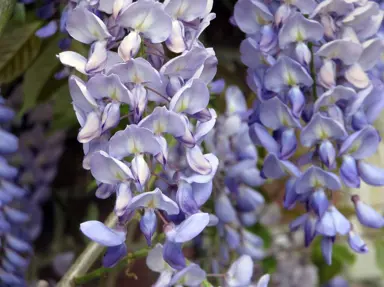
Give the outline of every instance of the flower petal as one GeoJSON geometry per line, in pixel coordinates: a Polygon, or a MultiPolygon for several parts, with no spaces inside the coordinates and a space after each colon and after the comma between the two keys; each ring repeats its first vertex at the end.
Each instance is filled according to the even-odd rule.
{"type": "Polygon", "coordinates": [[[117,231],[110,228],[106,226],[101,222],[97,221],[87,221],[80,224],[80,229],[87,237],[101,245],[111,247],[120,245],[124,243],[126,238],[126,233],[121,231],[117,231]]]}

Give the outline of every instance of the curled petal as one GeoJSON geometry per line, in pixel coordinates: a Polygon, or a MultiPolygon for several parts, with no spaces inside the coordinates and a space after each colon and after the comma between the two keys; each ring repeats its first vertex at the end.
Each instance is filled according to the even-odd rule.
{"type": "Polygon", "coordinates": [[[255,134],[257,142],[262,146],[270,153],[278,154],[280,149],[279,145],[273,137],[269,134],[268,130],[261,125],[257,123],[256,122],[253,126],[253,130],[255,134]]]}
{"type": "Polygon", "coordinates": [[[363,129],[351,135],[347,138],[345,140],[340,148],[340,154],[350,154],[353,158],[358,159],[362,159],[367,158],[373,155],[377,151],[378,145],[381,140],[377,130],[373,126],[368,126],[363,129]]]}
{"type": "Polygon", "coordinates": [[[92,47],[92,51],[90,56],[85,66],[85,72],[88,74],[92,74],[103,71],[106,65],[107,61],[107,51],[106,47],[107,43],[106,41],[102,41],[101,43],[100,41],[95,43],[92,47]]]}
{"type": "Polygon", "coordinates": [[[156,232],[157,224],[157,218],[155,213],[153,209],[145,209],[144,215],[141,217],[140,224],[140,229],[141,231],[144,235],[146,239],[148,246],[151,246],[152,238],[153,234],[156,232]]]}
{"type": "Polygon", "coordinates": [[[236,86],[229,86],[226,90],[225,94],[226,106],[226,113],[229,115],[236,113],[242,113],[247,111],[248,109],[246,101],[244,95],[240,89],[236,86]]]}
{"type": "Polygon", "coordinates": [[[302,111],[303,111],[305,104],[305,98],[299,87],[295,86],[290,89],[288,93],[288,98],[291,104],[292,108],[292,112],[294,116],[299,117],[300,117],[302,111]]]}
{"type": "Polygon", "coordinates": [[[197,264],[192,263],[182,270],[176,273],[173,277],[170,283],[170,287],[171,286],[175,285],[176,286],[181,283],[186,286],[199,286],[206,278],[206,272],[200,268],[197,264]]]}
{"type": "Polygon", "coordinates": [[[380,56],[384,51],[384,43],[382,39],[378,38],[374,38],[363,43],[364,50],[359,60],[359,64],[364,71],[367,71],[371,69],[376,65],[380,58],[380,56]]]}
{"type": "Polygon", "coordinates": [[[89,113],[96,110],[98,106],[95,100],[90,93],[90,92],[83,81],[79,78],[75,76],[70,76],[69,79],[69,88],[72,100],[73,100],[73,104],[84,112],[89,113]]]}
{"type": "Polygon", "coordinates": [[[345,156],[344,155],[342,164],[340,168],[340,176],[345,185],[349,187],[355,188],[359,188],[360,186],[360,179],[359,172],[358,172],[356,160],[350,156],[345,156]]]}
{"type": "Polygon", "coordinates": [[[366,253],[368,252],[368,248],[366,244],[358,234],[353,231],[350,231],[348,235],[348,243],[349,245],[355,252],[360,253],[366,253]]]}
{"type": "Polygon", "coordinates": [[[383,186],[384,184],[384,169],[373,166],[362,161],[358,161],[358,168],[359,174],[363,181],[369,184],[369,185],[378,186],[383,186]]]}
{"type": "Polygon", "coordinates": [[[284,127],[300,127],[300,122],[294,118],[288,106],[283,103],[279,98],[275,97],[260,104],[260,120],[263,125],[274,130],[284,127]]]}
{"type": "Polygon", "coordinates": [[[238,188],[237,201],[237,208],[241,210],[242,211],[247,212],[252,211],[259,207],[263,205],[265,201],[263,196],[257,191],[256,191],[249,187],[245,186],[241,186],[238,188]]]}
{"type": "Polygon", "coordinates": [[[171,77],[176,76],[176,77],[180,76],[183,80],[190,80],[197,71],[204,63],[207,58],[207,53],[206,49],[199,47],[195,47],[188,51],[187,51],[181,55],[176,57],[172,59],[162,66],[160,70],[161,74],[171,77]]]}
{"type": "Polygon", "coordinates": [[[111,38],[107,28],[102,20],[94,14],[84,7],[79,6],[70,13],[67,20],[66,29],[71,36],[78,41],[85,44],[89,44],[96,41],[100,41],[111,38]]]}
{"type": "Polygon", "coordinates": [[[321,115],[320,113],[316,113],[312,118],[308,125],[304,127],[301,133],[301,143],[306,147],[311,147],[317,142],[321,140],[328,139],[333,139],[337,140],[344,139],[347,135],[346,131],[345,131],[344,127],[334,120],[330,118],[321,115]]]}
{"type": "Polygon", "coordinates": [[[155,272],[161,273],[167,269],[167,263],[164,261],[163,256],[163,246],[159,243],[157,243],[153,249],[149,251],[148,255],[146,259],[146,263],[149,269],[155,272]]]}
{"type": "Polygon", "coordinates": [[[368,87],[370,83],[370,80],[368,76],[359,64],[355,64],[348,68],[348,69],[345,73],[345,77],[348,81],[350,83],[356,87],[360,89],[363,89],[368,87]]]}
{"type": "Polygon", "coordinates": [[[242,256],[232,263],[226,275],[226,281],[228,285],[229,286],[233,287],[238,286],[247,286],[250,284],[253,273],[253,262],[252,258],[248,255],[242,255],[242,256]]]}
{"type": "Polygon", "coordinates": [[[281,29],[279,33],[279,42],[280,48],[284,49],[288,44],[296,42],[311,41],[318,41],[323,37],[324,29],[322,25],[316,21],[307,19],[300,13],[295,13],[289,17],[281,29]]]}
{"type": "Polygon", "coordinates": [[[155,88],[161,87],[162,83],[161,78],[159,72],[155,69],[152,66],[148,61],[142,58],[132,58],[125,63],[119,63],[112,66],[108,73],[109,74],[115,74],[119,76],[121,81],[125,84],[126,83],[146,85],[152,86],[155,88]]]}
{"type": "Polygon", "coordinates": [[[312,207],[315,211],[319,217],[322,217],[328,208],[329,204],[329,202],[326,194],[322,188],[318,188],[311,196],[310,201],[312,207]]]}
{"type": "Polygon", "coordinates": [[[261,2],[249,0],[241,0],[236,3],[234,10],[234,16],[236,23],[242,31],[249,34],[253,34],[259,31],[262,25],[264,25],[269,22],[273,22],[273,15],[265,4],[261,2]]]}
{"type": "Polygon", "coordinates": [[[182,175],[181,178],[189,183],[206,183],[212,180],[216,173],[219,163],[219,161],[217,157],[213,154],[205,154],[204,156],[206,160],[211,164],[212,169],[210,173],[206,175],[202,175],[198,173],[193,173],[186,175],[182,175]]]}
{"type": "Polygon", "coordinates": [[[126,212],[128,206],[132,198],[132,193],[129,184],[121,184],[117,187],[119,188],[116,191],[117,198],[116,199],[115,207],[114,209],[117,216],[123,216],[126,212]]]}
{"type": "Polygon", "coordinates": [[[321,68],[320,69],[318,78],[321,85],[326,88],[330,89],[336,85],[336,65],[334,61],[330,60],[324,60],[324,62],[321,68]]]}
{"type": "Polygon", "coordinates": [[[283,177],[288,174],[296,177],[300,176],[301,172],[300,172],[299,168],[289,161],[285,160],[281,160],[274,154],[268,154],[264,161],[262,172],[263,174],[266,178],[270,178],[277,179],[283,177]]]}
{"type": "Polygon", "coordinates": [[[130,179],[134,178],[131,171],[128,166],[124,163],[110,156],[104,151],[98,151],[92,154],[90,166],[91,166],[91,172],[94,177],[99,181],[108,184],[117,184],[130,179]]]}
{"type": "Polygon", "coordinates": [[[334,239],[331,237],[325,236],[322,238],[321,245],[321,249],[323,257],[328,265],[331,265],[332,263],[332,255],[333,243],[334,239]]]}
{"type": "Polygon", "coordinates": [[[311,61],[312,57],[310,50],[306,44],[301,42],[296,45],[295,52],[298,60],[300,64],[305,65],[309,65],[311,61]]]}
{"type": "Polygon", "coordinates": [[[212,167],[210,163],[205,157],[202,153],[200,148],[196,145],[195,147],[187,149],[186,155],[189,166],[196,172],[203,175],[206,175],[212,172],[212,167]]]}
{"type": "Polygon", "coordinates": [[[134,125],[129,125],[125,130],[117,132],[110,140],[109,150],[112,157],[121,158],[128,156],[132,154],[144,153],[148,153],[153,155],[157,155],[162,151],[161,147],[153,133],[148,129],[134,125]]]}
{"type": "Polygon", "coordinates": [[[35,32],[35,35],[40,38],[46,38],[50,37],[56,33],[58,29],[57,21],[53,20],[46,25],[39,29],[35,32]]]}
{"type": "Polygon", "coordinates": [[[152,132],[156,134],[169,133],[176,137],[180,137],[184,135],[185,131],[183,120],[178,114],[172,111],[168,111],[166,107],[156,107],[153,112],[139,123],[139,126],[152,130],[152,132]]]}
{"type": "Polygon", "coordinates": [[[75,52],[69,51],[60,52],[57,56],[62,64],[71,67],[75,68],[78,71],[83,74],[86,74],[85,68],[87,61],[87,59],[81,55],[75,52]]]}
{"type": "Polygon", "coordinates": [[[131,4],[120,11],[116,19],[116,23],[120,25],[125,28],[130,28],[144,35],[144,37],[150,39],[154,43],[158,43],[163,42],[169,37],[172,30],[172,21],[170,17],[164,10],[161,3],[150,1],[139,1],[131,4]]]}
{"type": "Polygon", "coordinates": [[[272,67],[268,69],[265,75],[264,82],[265,88],[271,91],[278,93],[283,90],[287,87],[301,85],[309,87],[313,84],[313,80],[306,70],[297,62],[286,56],[281,56],[272,67]]]}
{"type": "Polygon", "coordinates": [[[178,204],[181,210],[187,215],[196,213],[200,210],[194,198],[193,190],[191,185],[190,184],[183,181],[182,180],[179,184],[178,189],[176,195],[176,201],[178,204]]]}
{"type": "Polygon", "coordinates": [[[163,257],[166,262],[167,263],[173,268],[177,270],[180,270],[186,267],[186,261],[182,251],[181,244],[182,243],[177,243],[167,240],[166,239],[163,249],[163,257]]]}
{"type": "Polygon", "coordinates": [[[172,23],[172,31],[170,37],[167,39],[166,44],[169,49],[173,52],[176,53],[181,53],[185,51],[187,47],[186,48],[185,38],[184,40],[185,34],[184,27],[183,23],[177,20],[173,20],[172,23]]]}
{"type": "Polygon", "coordinates": [[[206,108],[209,102],[209,97],[210,97],[208,88],[204,82],[198,79],[194,79],[189,82],[175,94],[170,103],[170,109],[174,111],[179,113],[184,112],[190,114],[194,114],[199,112],[206,108]]]}
{"type": "Polygon", "coordinates": [[[192,183],[193,198],[197,205],[200,207],[206,203],[210,197],[211,196],[213,183],[214,182],[210,181],[206,183],[192,183]]]}
{"type": "Polygon", "coordinates": [[[320,56],[324,57],[328,59],[338,59],[342,61],[345,65],[351,65],[358,61],[363,51],[363,49],[360,44],[348,39],[338,39],[325,44],[318,50],[316,54],[320,56]]]}
{"type": "Polygon", "coordinates": [[[298,199],[298,195],[295,190],[295,180],[294,178],[290,178],[286,183],[285,187],[284,202],[284,208],[289,209],[293,208],[297,199],[298,199]]]}
{"type": "Polygon", "coordinates": [[[96,112],[92,112],[87,115],[85,122],[80,131],[77,138],[79,142],[83,143],[87,143],[101,135],[101,120],[99,116],[96,112]]]}
{"type": "Polygon", "coordinates": [[[140,35],[136,32],[135,31],[131,31],[128,35],[124,37],[123,41],[120,44],[118,49],[118,53],[123,60],[127,61],[136,56],[140,49],[141,43],[141,39],[140,35]]]}
{"type": "Polygon", "coordinates": [[[320,145],[319,150],[318,150],[321,161],[329,168],[332,168],[335,162],[336,158],[336,151],[333,145],[329,140],[324,140],[320,145]]]}
{"type": "Polygon", "coordinates": [[[205,228],[209,224],[210,218],[208,213],[195,213],[183,221],[180,225],[176,226],[174,230],[166,234],[168,241],[172,241],[176,243],[183,243],[191,240],[201,233],[205,228]]]}
{"type": "MultiPolygon", "coordinates": [[[[1,137],[0,146],[0,151],[2,154],[6,154],[15,152],[18,149],[19,145],[18,138],[12,134],[0,128],[0,139],[1,137]]],[[[6,160],[4,159],[5,160],[0,160],[0,165],[8,166],[8,164],[6,164],[6,160]]]]}
{"type": "Polygon", "coordinates": [[[117,126],[120,121],[120,103],[109,103],[105,106],[101,119],[101,128],[102,132],[104,132],[108,130],[117,126]]]}
{"type": "Polygon", "coordinates": [[[270,279],[270,275],[268,274],[266,274],[262,276],[259,280],[256,286],[257,287],[268,287],[268,286],[270,279]]]}
{"type": "Polygon", "coordinates": [[[112,74],[111,75],[97,74],[90,79],[87,84],[87,88],[90,94],[96,99],[100,100],[104,98],[108,98],[112,100],[112,101],[116,101],[132,105],[131,101],[132,97],[131,93],[122,83],[118,75],[112,74]]]}
{"type": "Polygon", "coordinates": [[[341,189],[342,185],[338,177],[334,174],[330,172],[325,171],[318,167],[312,166],[297,180],[296,185],[296,192],[299,194],[304,194],[310,192],[315,188],[321,187],[325,187],[331,190],[335,191],[341,189]]]}
{"type": "Polygon", "coordinates": [[[132,198],[128,207],[131,210],[141,207],[150,208],[155,208],[160,209],[166,211],[168,215],[179,214],[179,208],[177,204],[172,200],[168,197],[163,194],[158,188],[153,191],[140,194],[132,198]]]}
{"type": "Polygon", "coordinates": [[[128,251],[127,252],[127,247],[125,243],[120,244],[122,245],[108,247],[102,261],[103,266],[107,268],[111,268],[115,266],[121,259],[127,255],[128,251]]]}
{"type": "Polygon", "coordinates": [[[144,155],[140,154],[136,155],[132,161],[132,166],[131,166],[133,174],[140,185],[143,188],[151,176],[151,172],[144,158],[144,155]]]}
{"type": "Polygon", "coordinates": [[[97,198],[104,199],[109,198],[115,191],[117,186],[109,184],[105,184],[101,183],[98,187],[95,194],[97,198]]]}
{"type": "Polygon", "coordinates": [[[174,18],[187,22],[191,22],[197,18],[203,18],[207,4],[207,0],[197,0],[193,1],[189,0],[170,0],[165,7],[165,11],[174,18]]]}
{"type": "Polygon", "coordinates": [[[334,236],[338,233],[342,235],[347,235],[351,228],[351,225],[347,218],[342,214],[333,206],[331,206],[320,219],[317,224],[316,227],[316,231],[321,234],[327,236],[333,237],[334,236]]]}
{"type": "Polygon", "coordinates": [[[321,107],[327,107],[336,104],[337,102],[341,100],[349,102],[351,102],[355,100],[357,96],[356,92],[351,88],[346,87],[342,86],[336,86],[336,87],[322,94],[316,101],[314,105],[314,111],[318,111],[321,107]]]}
{"type": "Polygon", "coordinates": [[[357,217],[360,223],[364,225],[365,226],[372,228],[382,228],[384,225],[384,217],[374,209],[370,206],[360,200],[358,196],[353,196],[352,199],[353,202],[355,207],[357,217]]]}
{"type": "Polygon", "coordinates": [[[209,109],[208,111],[210,115],[211,119],[207,120],[209,121],[202,122],[198,122],[198,123],[195,130],[194,137],[198,143],[199,142],[202,141],[205,136],[214,128],[216,122],[217,116],[216,111],[213,109],[209,109]]]}
{"type": "Polygon", "coordinates": [[[119,231],[114,230],[106,226],[102,222],[96,221],[88,221],[80,224],[80,230],[88,237],[92,240],[104,246],[108,246],[109,247],[121,245],[125,242],[126,236],[125,232],[119,231]]]}
{"type": "Polygon", "coordinates": [[[223,193],[216,198],[215,203],[215,213],[220,220],[225,223],[234,223],[238,222],[236,212],[227,195],[223,193]]]}

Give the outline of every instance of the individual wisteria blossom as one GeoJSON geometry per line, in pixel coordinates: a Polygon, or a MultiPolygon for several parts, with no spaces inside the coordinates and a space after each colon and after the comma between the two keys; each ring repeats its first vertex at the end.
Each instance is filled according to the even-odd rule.
{"type": "Polygon", "coordinates": [[[304,229],[306,247],[318,236],[322,237],[321,246],[326,263],[331,264],[333,244],[337,235],[348,236],[349,245],[356,252],[367,252],[367,247],[348,220],[337,208],[333,199],[334,192],[342,192],[352,199],[360,223],[370,228],[382,228],[383,216],[354,195],[348,195],[349,188],[359,188],[361,181],[376,186],[384,186],[384,169],[372,165],[366,160],[376,153],[381,137],[373,125],[383,108],[384,100],[382,96],[383,78],[378,77],[379,62],[384,49],[384,41],[379,35],[384,13],[377,2],[337,0],[317,1],[274,1],[238,0],[234,10],[234,22],[247,35],[240,48],[242,62],[247,66],[247,84],[257,96],[252,115],[247,118],[251,137],[256,146],[263,147],[267,152],[261,171],[262,177],[272,179],[287,178],[285,191],[284,206],[289,209],[301,203],[307,212],[290,224],[291,230],[304,229]]]}
{"type": "MultiPolygon", "coordinates": [[[[63,64],[87,76],[87,81],[73,75],[69,77],[69,87],[75,112],[81,128],[78,134],[78,140],[84,147],[83,167],[91,172],[98,184],[97,198],[117,197],[114,209],[119,224],[111,228],[98,221],[89,221],[82,223],[80,229],[88,238],[108,248],[102,263],[107,267],[113,266],[126,255],[129,248],[125,243],[127,222],[135,215],[140,217],[140,228],[149,246],[155,245],[147,259],[149,268],[161,274],[156,286],[182,285],[195,286],[206,280],[206,273],[197,264],[188,262],[183,255],[183,244],[199,236],[206,228],[217,224],[219,218],[206,212],[204,205],[212,193],[213,180],[219,165],[219,159],[212,153],[205,153],[203,144],[206,136],[214,127],[217,116],[215,110],[209,107],[211,82],[216,74],[217,60],[213,48],[205,48],[198,38],[216,14],[211,13],[213,0],[172,0],[161,2],[149,0],[129,1],[80,1],[69,9],[66,24],[67,32],[77,41],[90,45],[89,56],[85,57],[72,51],[61,52],[58,57],[63,64]],[[165,235],[165,240],[161,245],[154,235],[160,231],[159,218],[162,223],[162,231],[165,235]],[[167,49],[178,55],[169,60],[167,49]]],[[[256,194],[254,202],[244,208],[252,212],[253,206],[264,199],[256,194]]],[[[253,191],[244,190],[244,196],[253,191]]]]}
{"type": "Polygon", "coordinates": [[[9,132],[10,123],[15,115],[12,109],[5,105],[5,101],[1,96],[0,101],[0,165],[0,233],[1,241],[0,286],[27,286],[26,278],[26,274],[33,251],[32,242],[34,234],[33,225],[30,214],[33,208],[33,204],[29,204],[28,195],[28,191],[17,184],[19,174],[19,170],[8,162],[8,158],[18,150],[19,145],[18,138],[9,132]]]}

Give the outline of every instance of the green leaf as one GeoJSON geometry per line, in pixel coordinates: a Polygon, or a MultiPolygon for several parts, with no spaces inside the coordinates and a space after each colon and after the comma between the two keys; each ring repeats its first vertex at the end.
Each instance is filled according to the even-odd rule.
{"type": "Polygon", "coordinates": [[[246,229],[254,234],[255,234],[259,236],[263,239],[265,248],[269,248],[271,245],[272,241],[272,237],[270,231],[264,226],[258,223],[246,229]]]}
{"type": "MultiPolygon", "coordinates": [[[[27,110],[35,106],[38,98],[47,82],[52,81],[56,81],[53,77],[54,72],[58,69],[60,65],[60,61],[55,57],[60,51],[58,44],[61,36],[56,36],[49,41],[46,46],[34,62],[28,69],[25,74],[23,84],[23,90],[24,96],[23,105],[20,112],[20,115],[24,114],[27,110]]],[[[52,94],[44,95],[45,96],[52,96],[52,94]]]]}
{"type": "Polygon", "coordinates": [[[99,216],[99,211],[97,205],[94,203],[90,203],[87,210],[86,220],[97,220],[99,216]]]}
{"type": "Polygon", "coordinates": [[[26,14],[25,5],[22,3],[17,3],[14,8],[12,19],[13,22],[11,23],[25,23],[26,21],[26,14]]]}
{"type": "Polygon", "coordinates": [[[71,103],[71,99],[68,86],[68,83],[64,83],[54,94],[52,97],[54,100],[54,107],[53,116],[52,129],[55,130],[70,128],[77,125],[77,120],[71,103]]]}
{"type": "Polygon", "coordinates": [[[375,253],[376,261],[377,265],[384,274],[384,241],[382,238],[381,240],[377,240],[374,242],[375,248],[375,253]]]}
{"type": "Polygon", "coordinates": [[[93,180],[89,182],[87,186],[86,191],[88,193],[94,191],[98,186],[96,180],[93,180]]]}
{"type": "Polygon", "coordinates": [[[276,271],[277,267],[277,261],[275,257],[272,256],[264,258],[261,262],[261,264],[263,268],[264,273],[272,274],[276,271]]]}
{"type": "Polygon", "coordinates": [[[201,286],[204,287],[213,287],[213,286],[209,281],[205,280],[201,283],[201,286]]]}
{"type": "Polygon", "coordinates": [[[38,54],[41,46],[41,40],[33,34],[40,26],[40,22],[33,22],[13,29],[8,29],[0,39],[0,83],[8,83],[12,81],[22,74],[31,64],[38,54]]]}
{"type": "Polygon", "coordinates": [[[346,265],[350,265],[354,263],[356,258],[354,254],[349,249],[349,248],[342,244],[337,243],[333,245],[332,261],[332,265],[327,265],[325,262],[321,252],[321,241],[318,237],[314,242],[311,256],[313,263],[317,266],[320,283],[325,283],[341,272],[346,265]]]}
{"type": "Polygon", "coordinates": [[[333,247],[333,258],[339,260],[345,264],[350,265],[354,264],[356,260],[356,255],[352,252],[350,250],[346,245],[339,244],[335,244],[333,247]]]}
{"type": "Polygon", "coordinates": [[[10,18],[13,11],[16,0],[1,0],[0,3],[0,36],[2,33],[7,23],[10,18]]]}

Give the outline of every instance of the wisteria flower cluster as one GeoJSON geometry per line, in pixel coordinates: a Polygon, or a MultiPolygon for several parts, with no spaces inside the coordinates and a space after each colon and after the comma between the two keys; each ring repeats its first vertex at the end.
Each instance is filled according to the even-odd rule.
{"type": "MultiPolygon", "coordinates": [[[[259,221],[265,202],[263,195],[253,188],[264,184],[265,179],[261,177],[259,169],[257,168],[258,154],[256,148],[249,135],[248,117],[252,111],[248,109],[244,95],[237,86],[230,86],[225,90],[226,108],[225,114],[220,116],[213,131],[208,135],[207,148],[217,155],[220,159],[219,172],[215,178],[217,185],[226,188],[217,188],[213,198],[215,205],[215,213],[219,220],[218,229],[221,236],[224,240],[220,241],[221,256],[220,261],[225,262],[229,260],[229,251],[232,250],[240,254],[246,254],[251,256],[254,260],[259,260],[264,257],[263,244],[263,239],[245,229],[254,225],[259,221]]],[[[211,86],[216,87],[220,87],[220,79],[211,86]]]]}
{"type": "MultiPolygon", "coordinates": [[[[156,244],[147,257],[147,267],[161,274],[154,286],[196,286],[206,280],[207,274],[200,266],[185,259],[182,250],[183,244],[198,236],[207,226],[217,225],[218,219],[215,215],[204,212],[204,206],[212,192],[213,180],[219,164],[218,158],[212,153],[204,154],[203,143],[206,136],[214,126],[217,118],[215,110],[208,107],[210,96],[208,85],[216,75],[217,59],[212,48],[205,48],[198,38],[216,14],[211,13],[213,1],[170,0],[163,3],[151,0],[127,1],[79,1],[78,5],[69,11],[66,26],[68,32],[75,40],[92,45],[88,59],[72,51],[59,53],[58,57],[63,64],[72,67],[89,78],[87,82],[76,76],[70,76],[69,83],[74,108],[81,127],[78,136],[79,142],[83,143],[85,155],[83,165],[85,169],[89,169],[98,183],[96,197],[105,198],[116,194],[115,212],[119,223],[112,229],[97,220],[81,223],[81,230],[88,238],[108,248],[103,260],[103,266],[112,267],[127,254],[126,237],[126,225],[132,217],[140,215],[140,228],[150,247],[154,242],[159,217],[164,225],[165,242],[156,244]],[[176,57],[168,59],[171,51],[176,57]]],[[[227,286],[238,286],[236,279],[248,287],[253,273],[253,262],[249,256],[243,256],[233,263],[226,275],[227,286]]],[[[268,279],[266,275],[258,286],[266,286],[268,279]]]]}
{"type": "Polygon", "coordinates": [[[0,123],[1,125],[0,132],[0,226],[1,253],[2,253],[0,268],[0,282],[1,286],[27,286],[26,279],[26,273],[33,250],[32,243],[35,228],[33,222],[31,222],[30,214],[33,207],[28,202],[28,191],[17,184],[20,170],[9,163],[8,158],[19,149],[18,138],[8,131],[9,125],[15,114],[12,109],[5,105],[5,101],[1,96],[0,101],[0,123]]]}
{"type": "Polygon", "coordinates": [[[337,235],[347,236],[350,247],[358,253],[368,252],[368,248],[346,217],[338,210],[333,201],[335,192],[340,191],[348,195],[354,204],[358,220],[362,225],[373,228],[384,227],[384,217],[361,200],[358,195],[351,195],[348,188],[359,188],[361,180],[370,185],[381,187],[384,183],[384,170],[368,163],[366,159],[375,154],[381,139],[373,124],[382,110],[384,102],[382,81],[376,75],[375,68],[384,50],[384,41],[377,36],[384,14],[378,3],[371,1],[328,0],[322,1],[273,1],[239,0],[234,9],[234,20],[240,29],[248,35],[241,45],[241,58],[248,68],[247,79],[248,85],[258,96],[253,114],[249,117],[250,133],[253,142],[267,151],[261,172],[263,178],[276,179],[288,176],[285,191],[284,206],[290,209],[300,202],[307,212],[291,223],[291,230],[304,229],[306,247],[310,244],[316,236],[320,236],[323,255],[327,263],[331,264],[333,244],[337,235]]]}

